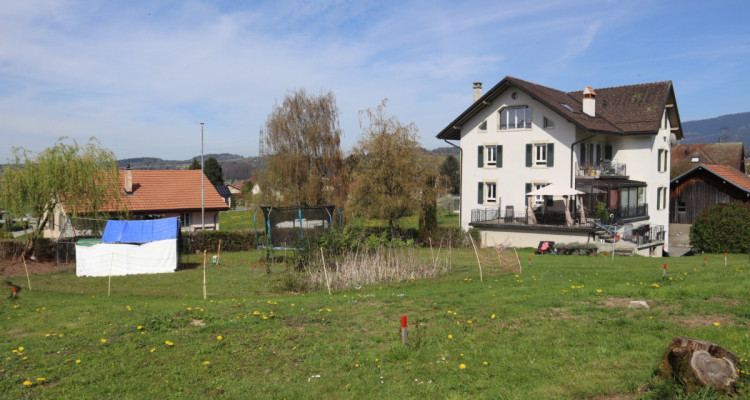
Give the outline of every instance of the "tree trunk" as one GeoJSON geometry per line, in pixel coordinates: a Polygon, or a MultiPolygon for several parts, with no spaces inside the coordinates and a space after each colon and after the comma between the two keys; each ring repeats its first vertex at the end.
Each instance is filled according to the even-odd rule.
{"type": "Polygon", "coordinates": [[[699,387],[709,386],[717,390],[728,390],[730,394],[734,392],[734,384],[738,378],[737,367],[739,357],[718,345],[707,341],[682,337],[676,337],[668,347],[661,361],[659,372],[659,376],[665,379],[676,378],[684,382],[690,390],[695,390],[699,387]]]}

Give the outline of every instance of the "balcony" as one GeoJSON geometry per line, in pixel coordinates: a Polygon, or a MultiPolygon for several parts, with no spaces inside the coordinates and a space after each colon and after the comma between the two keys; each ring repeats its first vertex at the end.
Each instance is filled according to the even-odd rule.
{"type": "MultiPolygon", "coordinates": [[[[471,223],[507,225],[534,225],[545,226],[566,227],[566,216],[564,211],[545,211],[541,208],[534,211],[534,215],[536,223],[530,223],[529,216],[526,211],[515,211],[509,207],[504,211],[497,209],[473,209],[471,212],[471,223]]],[[[590,228],[594,227],[593,223],[579,224],[580,213],[571,211],[570,215],[573,223],[570,227],[581,228],[590,228]]]]}
{"type": "Polygon", "coordinates": [[[580,177],[590,177],[594,178],[609,177],[620,177],[627,176],[626,164],[614,160],[592,164],[576,164],[576,175],[580,177]]]}

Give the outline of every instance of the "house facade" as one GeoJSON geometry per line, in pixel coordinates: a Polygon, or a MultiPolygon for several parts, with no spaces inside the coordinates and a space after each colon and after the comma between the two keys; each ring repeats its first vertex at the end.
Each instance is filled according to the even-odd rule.
{"type": "Polygon", "coordinates": [[[542,239],[563,242],[602,240],[607,236],[631,239],[641,254],[660,255],[669,220],[669,155],[670,143],[683,137],[672,82],[666,82],[598,89],[589,87],[577,92],[564,92],[507,76],[486,93],[482,93],[481,83],[474,83],[474,102],[436,136],[441,139],[460,142],[461,155],[462,196],[460,217],[462,229],[479,228],[485,245],[499,244],[509,238],[516,246],[535,247],[542,239]],[[577,190],[578,195],[554,196],[533,195],[533,192],[553,183],[564,188],[577,190]]]}
{"type": "MultiPolygon", "coordinates": [[[[119,202],[112,202],[107,208],[99,211],[110,212],[113,218],[118,218],[126,211],[131,219],[151,219],[179,217],[181,231],[201,231],[205,225],[205,230],[219,230],[219,212],[229,210],[228,206],[215,188],[200,170],[132,170],[128,168],[120,171],[120,186],[118,190],[119,202]]],[[[44,237],[55,238],[73,235],[69,218],[63,204],[55,213],[57,215],[44,231],[44,237]]]]}

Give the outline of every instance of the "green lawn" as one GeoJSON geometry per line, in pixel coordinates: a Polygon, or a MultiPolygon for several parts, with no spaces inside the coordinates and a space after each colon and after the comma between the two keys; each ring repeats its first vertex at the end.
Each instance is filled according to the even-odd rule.
{"type": "MultiPolygon", "coordinates": [[[[750,351],[750,272],[747,255],[730,255],[727,268],[721,255],[710,255],[704,267],[702,256],[670,259],[632,257],[534,256],[529,249],[520,253],[524,272],[502,273],[485,264],[482,281],[472,252],[452,250],[452,272],[437,278],[371,286],[343,292],[290,293],[281,289],[290,273],[282,264],[272,264],[270,276],[258,262],[254,252],[222,254],[220,265],[207,268],[207,299],[203,300],[202,267],[169,274],[112,277],[111,296],[107,296],[109,278],[77,278],[73,272],[31,276],[32,290],[28,290],[24,276],[11,281],[24,287],[18,300],[0,299],[2,327],[0,386],[1,398],[176,398],[399,399],[404,398],[569,399],[610,399],[657,398],[667,387],[652,377],[663,353],[674,336],[696,337],[721,344],[747,360],[750,351]],[[399,327],[401,315],[408,315],[410,348],[403,349],[399,327]],[[648,300],[652,307],[647,310],[630,310],[630,299],[648,300]],[[662,279],[662,263],[668,262],[668,279],[662,279]]],[[[749,364],[742,363],[744,386],[738,398],[748,398],[749,364]]]]}

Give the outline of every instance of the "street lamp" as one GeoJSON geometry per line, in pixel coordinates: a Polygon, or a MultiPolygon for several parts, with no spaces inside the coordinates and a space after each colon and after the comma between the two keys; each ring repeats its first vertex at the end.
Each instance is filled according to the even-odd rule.
{"type": "Polygon", "coordinates": [[[205,231],[205,226],[204,207],[205,199],[204,176],[204,122],[200,122],[201,128],[201,178],[200,176],[201,182],[201,219],[202,231],[205,231]]]}

